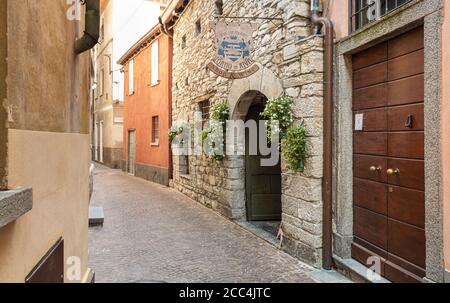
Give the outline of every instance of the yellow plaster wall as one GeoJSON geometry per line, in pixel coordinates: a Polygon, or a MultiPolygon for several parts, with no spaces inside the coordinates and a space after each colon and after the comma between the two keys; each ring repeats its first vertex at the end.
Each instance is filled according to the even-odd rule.
{"type": "MultiPolygon", "coordinates": [[[[87,273],[87,257],[88,245],[87,241],[88,223],[88,165],[90,156],[89,149],[89,135],[80,134],[58,133],[15,130],[9,130],[9,161],[10,171],[9,180],[12,187],[33,187],[33,209],[15,222],[5,227],[0,230],[0,282],[23,282],[27,275],[57,240],[62,236],[65,241],[64,252],[66,261],[69,256],[78,256],[81,260],[81,279],[87,273]]],[[[66,282],[79,282],[77,281],[68,281],[66,276],[66,282]]]]}

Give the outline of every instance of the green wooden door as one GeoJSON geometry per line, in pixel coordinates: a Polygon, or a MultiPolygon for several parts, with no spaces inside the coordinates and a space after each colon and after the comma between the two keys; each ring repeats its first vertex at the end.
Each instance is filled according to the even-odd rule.
{"type": "MultiPolygon", "coordinates": [[[[270,167],[261,166],[261,159],[265,157],[259,155],[249,155],[249,133],[247,130],[246,135],[246,196],[247,216],[249,221],[272,221],[281,220],[281,167],[279,160],[278,165],[270,167]]],[[[255,105],[250,107],[246,120],[254,120],[258,122],[260,119],[260,114],[263,110],[262,105],[255,105]]]]}

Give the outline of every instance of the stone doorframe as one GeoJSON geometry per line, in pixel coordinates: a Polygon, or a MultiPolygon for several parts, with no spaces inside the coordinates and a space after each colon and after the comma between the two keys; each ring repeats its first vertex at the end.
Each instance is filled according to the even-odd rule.
{"type": "MultiPolygon", "coordinates": [[[[260,68],[258,72],[247,78],[243,79],[234,80],[228,95],[228,100],[231,120],[245,120],[248,110],[253,102],[253,97],[256,93],[260,93],[269,99],[281,96],[284,92],[280,79],[270,70],[259,65],[260,68]]],[[[245,156],[228,156],[226,162],[228,173],[228,179],[232,182],[231,187],[232,191],[224,198],[231,209],[232,219],[239,220],[246,220],[245,166],[245,156]]]]}
{"type": "Polygon", "coordinates": [[[426,254],[426,281],[444,282],[443,247],[443,231],[441,154],[440,141],[441,119],[440,115],[441,99],[441,8],[443,4],[441,0],[415,0],[362,30],[336,43],[335,86],[334,158],[333,162],[334,178],[333,186],[334,196],[333,202],[334,216],[334,237],[333,249],[336,256],[343,259],[351,258],[351,245],[353,238],[353,177],[352,100],[352,70],[351,55],[355,53],[401,34],[420,25],[424,25],[425,53],[425,98],[424,102],[425,132],[425,210],[426,254]]]}

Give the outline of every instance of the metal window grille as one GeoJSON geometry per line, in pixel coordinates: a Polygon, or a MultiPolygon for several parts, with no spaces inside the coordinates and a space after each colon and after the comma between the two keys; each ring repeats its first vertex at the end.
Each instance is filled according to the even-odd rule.
{"type": "Polygon", "coordinates": [[[199,103],[200,110],[202,114],[202,119],[204,125],[208,120],[209,122],[210,116],[210,100],[206,100],[199,103]]]}
{"type": "Polygon", "coordinates": [[[158,143],[159,141],[159,116],[156,116],[152,117],[152,143],[158,143]]]}
{"type": "Polygon", "coordinates": [[[379,19],[390,12],[413,0],[349,0],[350,18],[349,23],[350,33],[360,29],[369,24],[379,19]]]}

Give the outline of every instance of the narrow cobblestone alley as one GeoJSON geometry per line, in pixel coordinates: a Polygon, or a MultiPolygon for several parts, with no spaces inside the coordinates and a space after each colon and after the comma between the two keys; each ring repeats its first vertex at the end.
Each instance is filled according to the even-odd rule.
{"type": "Polygon", "coordinates": [[[112,170],[96,165],[94,192],[91,205],[104,207],[105,216],[104,226],[89,228],[89,264],[96,272],[96,282],[257,282],[313,282],[308,276],[310,268],[239,226],[233,223],[171,189],[127,175],[117,170],[112,170]]]}

